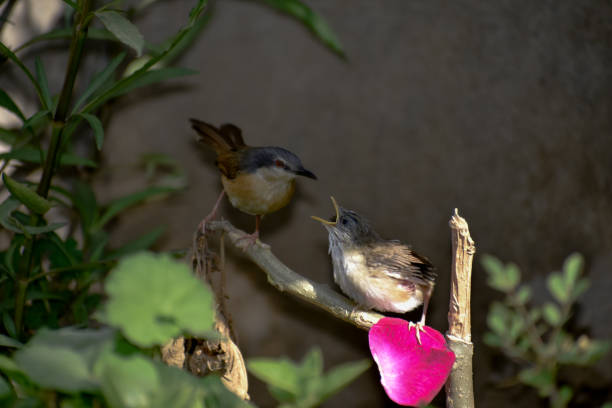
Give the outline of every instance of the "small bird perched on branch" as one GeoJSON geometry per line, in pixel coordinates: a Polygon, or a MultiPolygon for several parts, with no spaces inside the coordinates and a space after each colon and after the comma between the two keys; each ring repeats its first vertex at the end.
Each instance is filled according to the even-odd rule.
{"type": "Polygon", "coordinates": [[[245,237],[252,245],[259,237],[260,222],[262,216],[276,211],[288,204],[295,190],[295,176],[303,176],[317,180],[316,176],[310,171],[305,169],[297,156],[288,150],[278,147],[253,147],[245,145],[240,128],[231,124],[225,124],[218,128],[205,122],[195,119],[190,119],[193,128],[199,135],[199,141],[213,148],[217,155],[216,164],[221,173],[221,180],[224,188],[217,200],[211,212],[204,220],[204,224],[214,218],[221,200],[226,192],[232,206],[246,213],[256,217],[255,232],[245,237]]]}
{"type": "Polygon", "coordinates": [[[406,313],[423,304],[421,320],[417,324],[417,336],[424,325],[429,300],[433,291],[436,276],[433,265],[424,257],[413,251],[410,247],[395,240],[385,240],[371,228],[367,220],[356,212],[339,207],[334,198],[331,197],[336,213],[331,222],[315,216],[311,217],[322,223],[329,233],[329,251],[332,258],[334,279],[344,293],[361,306],[383,312],[406,313]]]}

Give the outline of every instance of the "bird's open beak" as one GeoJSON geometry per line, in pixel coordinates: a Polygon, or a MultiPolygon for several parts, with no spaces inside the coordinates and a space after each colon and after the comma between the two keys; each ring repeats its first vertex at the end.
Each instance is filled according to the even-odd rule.
{"type": "Polygon", "coordinates": [[[339,218],[339,206],[338,206],[336,201],[333,196],[329,197],[331,198],[336,214],[335,219],[335,221],[328,221],[316,216],[311,216],[311,218],[322,223],[326,225],[335,226],[339,218]]]}
{"type": "Polygon", "coordinates": [[[308,170],[302,168],[295,172],[296,175],[298,175],[310,178],[316,180],[318,180],[317,179],[316,175],[308,170]]]}

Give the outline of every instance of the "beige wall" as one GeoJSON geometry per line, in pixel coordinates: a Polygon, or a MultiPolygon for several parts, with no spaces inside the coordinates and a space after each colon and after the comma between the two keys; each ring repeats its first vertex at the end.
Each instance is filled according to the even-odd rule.
{"type": "MultiPolygon", "coordinates": [[[[178,64],[199,70],[199,75],[137,94],[115,103],[103,155],[106,166],[95,179],[101,197],[111,198],[140,184],[134,164],[141,153],[162,151],[181,161],[189,174],[190,186],[182,195],[126,214],[114,228],[116,242],[128,241],[161,222],[169,226],[160,249],[188,248],[194,228],[212,206],[220,188],[212,154],[195,146],[187,118],[196,117],[215,123],[233,122],[242,128],[247,142],[253,145],[279,145],[296,152],[320,180],[299,179],[299,192],[291,206],[263,219],[262,238],[286,264],[310,278],[332,284],[325,231],[309,215],[331,216],[330,194],[343,205],[366,214],[382,235],[410,243],[438,267],[439,279],[431,307],[430,324],[444,332],[448,299],[450,246],[447,222],[455,206],[468,219],[479,254],[491,253],[520,264],[526,278],[542,284],[543,273],[559,268],[565,256],[576,250],[586,255],[594,285],[575,318],[577,327],[590,326],[592,335],[612,336],[609,323],[612,255],[612,148],[611,7],[604,1],[363,1],[308,0],[309,5],[326,17],[346,47],[348,62],[335,57],[297,23],[253,1],[218,1],[210,24],[178,64]]],[[[229,302],[245,357],[287,355],[297,360],[313,345],[322,346],[327,366],[368,356],[367,334],[272,289],[261,272],[235,253],[229,265],[229,302]]],[[[485,326],[486,307],[495,295],[486,285],[484,273],[476,259],[473,300],[477,396],[480,406],[514,406],[522,394],[515,389],[496,392],[488,383],[494,366],[481,339],[485,326]]],[[[151,41],[171,33],[187,13],[188,0],[157,3],[138,24],[151,41]]],[[[374,369],[357,383],[325,406],[372,407],[386,403],[374,369]]],[[[254,221],[224,203],[222,215],[250,232],[254,221]]],[[[262,384],[253,379],[252,396],[263,406],[272,404],[262,384]]],[[[596,381],[610,381],[610,370],[596,381]]]]}

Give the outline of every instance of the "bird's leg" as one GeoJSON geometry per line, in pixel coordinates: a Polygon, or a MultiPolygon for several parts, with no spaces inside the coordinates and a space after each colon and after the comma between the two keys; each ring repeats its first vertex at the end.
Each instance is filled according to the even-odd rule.
{"type": "Polygon", "coordinates": [[[424,291],[423,296],[423,307],[421,319],[418,323],[409,322],[409,328],[415,327],[416,331],[416,335],[418,343],[421,344],[420,336],[420,332],[425,332],[425,323],[428,306],[429,301],[433,291],[433,287],[429,287],[424,291]]]}
{"type": "Polygon", "coordinates": [[[240,240],[238,241],[245,241],[247,242],[243,245],[241,244],[242,249],[245,250],[255,244],[259,238],[259,232],[261,219],[261,215],[256,215],[256,224],[255,231],[251,234],[246,234],[238,239],[240,240]]]}
{"type": "Polygon", "coordinates": [[[217,200],[211,212],[203,219],[199,225],[199,229],[204,233],[205,233],[206,224],[211,221],[216,217],[216,213],[221,202],[221,201],[225,194],[225,190],[222,190],[222,191],[217,200]]]}

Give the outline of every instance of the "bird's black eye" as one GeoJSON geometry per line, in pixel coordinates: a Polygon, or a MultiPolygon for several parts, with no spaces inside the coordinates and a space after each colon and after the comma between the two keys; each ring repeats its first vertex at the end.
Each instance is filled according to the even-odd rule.
{"type": "Polygon", "coordinates": [[[345,218],[344,217],[341,221],[343,225],[346,225],[348,222],[349,221],[345,218]]]}
{"type": "Polygon", "coordinates": [[[281,160],[277,159],[275,161],[275,166],[278,167],[282,168],[285,167],[285,163],[281,160]]]}

